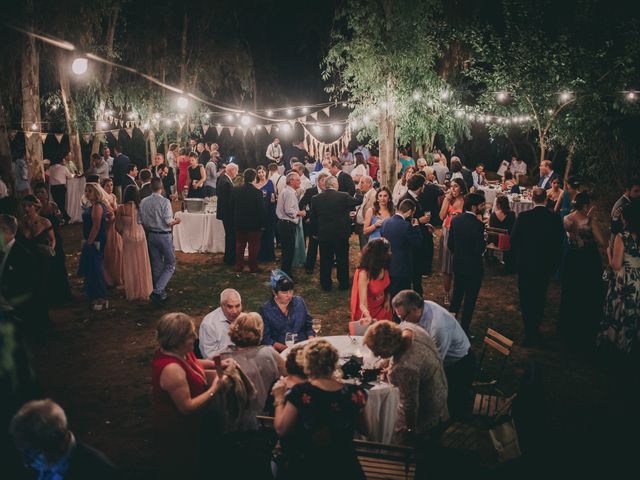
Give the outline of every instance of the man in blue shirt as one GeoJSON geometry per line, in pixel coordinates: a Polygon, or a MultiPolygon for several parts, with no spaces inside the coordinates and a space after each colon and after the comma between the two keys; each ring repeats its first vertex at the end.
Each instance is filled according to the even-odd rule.
{"type": "MultiPolygon", "coordinates": [[[[470,347],[469,339],[458,321],[446,309],[434,302],[425,300],[417,293],[411,290],[401,290],[392,300],[392,306],[396,314],[402,321],[420,325],[432,338],[438,349],[448,381],[448,404],[450,413],[453,418],[460,418],[469,412],[471,396],[471,384],[475,374],[476,366],[475,357],[470,347]]],[[[412,337],[408,328],[403,334],[408,337],[412,337]]]]}
{"type": "Polygon", "coordinates": [[[163,189],[162,179],[154,178],[151,183],[152,194],[141,201],[139,210],[138,223],[142,224],[146,232],[150,259],[154,289],[149,298],[158,306],[162,306],[166,302],[167,296],[165,289],[175,270],[175,258],[172,235],[172,226],[180,223],[180,219],[174,219],[170,201],[162,195],[163,189]]]}

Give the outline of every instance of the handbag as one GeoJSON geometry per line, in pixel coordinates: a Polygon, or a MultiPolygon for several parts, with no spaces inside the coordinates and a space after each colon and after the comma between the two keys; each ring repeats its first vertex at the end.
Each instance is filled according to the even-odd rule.
{"type": "Polygon", "coordinates": [[[510,249],[510,237],[508,234],[500,233],[498,236],[498,248],[501,250],[505,251],[509,251],[510,249]]]}

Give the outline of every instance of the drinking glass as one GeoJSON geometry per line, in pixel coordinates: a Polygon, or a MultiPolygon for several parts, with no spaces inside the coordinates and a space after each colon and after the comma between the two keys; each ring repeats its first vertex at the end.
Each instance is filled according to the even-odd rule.
{"type": "Polygon", "coordinates": [[[321,320],[317,319],[313,319],[312,322],[312,328],[316,335],[317,336],[319,331],[321,330],[321,320]]]}
{"type": "Polygon", "coordinates": [[[295,337],[298,336],[294,333],[288,332],[285,337],[285,344],[289,349],[293,347],[295,343],[295,337]]]}

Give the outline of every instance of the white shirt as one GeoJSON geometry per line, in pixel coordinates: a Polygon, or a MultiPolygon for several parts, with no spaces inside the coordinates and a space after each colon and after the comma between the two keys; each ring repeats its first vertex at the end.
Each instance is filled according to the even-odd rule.
{"type": "Polygon", "coordinates": [[[527,172],[527,166],[525,162],[523,161],[514,161],[510,163],[509,169],[513,175],[526,174],[527,172]]]}
{"type": "Polygon", "coordinates": [[[279,144],[272,143],[267,147],[266,156],[267,158],[272,161],[279,163],[283,155],[281,145],[279,144]]]}
{"type": "Polygon", "coordinates": [[[203,358],[210,359],[217,354],[225,350],[230,346],[234,345],[229,336],[229,327],[231,323],[224,315],[221,307],[218,308],[206,315],[199,327],[199,347],[203,358]]]}
{"type": "Polygon", "coordinates": [[[114,158],[110,156],[106,158],[103,156],[102,158],[107,164],[109,168],[109,175],[112,176],[112,173],[114,158]]]}
{"type": "Polygon", "coordinates": [[[472,171],[472,176],[474,184],[473,186],[477,189],[482,186],[486,185],[486,180],[484,176],[482,176],[475,171],[472,171]]]}
{"type": "Polygon", "coordinates": [[[299,211],[299,206],[296,192],[291,186],[287,186],[278,197],[276,208],[276,216],[280,219],[289,221],[298,225],[299,219],[297,215],[299,211]]]}
{"type": "Polygon", "coordinates": [[[73,178],[73,176],[69,170],[65,165],[59,163],[51,166],[48,171],[49,175],[49,183],[51,186],[58,185],[66,185],[68,179],[73,178]]]}
{"type": "Polygon", "coordinates": [[[274,186],[274,187],[276,191],[277,195],[280,195],[286,186],[286,180],[285,176],[277,172],[274,172],[269,178],[274,186]]]}
{"type": "Polygon", "coordinates": [[[300,175],[301,181],[301,185],[299,190],[297,191],[304,193],[307,189],[312,187],[312,184],[309,178],[308,178],[304,175],[300,175]]]}

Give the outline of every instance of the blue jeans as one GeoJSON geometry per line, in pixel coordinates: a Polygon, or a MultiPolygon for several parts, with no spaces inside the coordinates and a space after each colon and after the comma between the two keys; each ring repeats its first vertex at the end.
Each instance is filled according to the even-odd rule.
{"type": "Polygon", "coordinates": [[[172,236],[172,234],[160,234],[152,232],[148,232],[147,238],[151,267],[154,288],[153,292],[162,298],[166,298],[166,294],[165,289],[175,270],[175,257],[172,236]]]}

